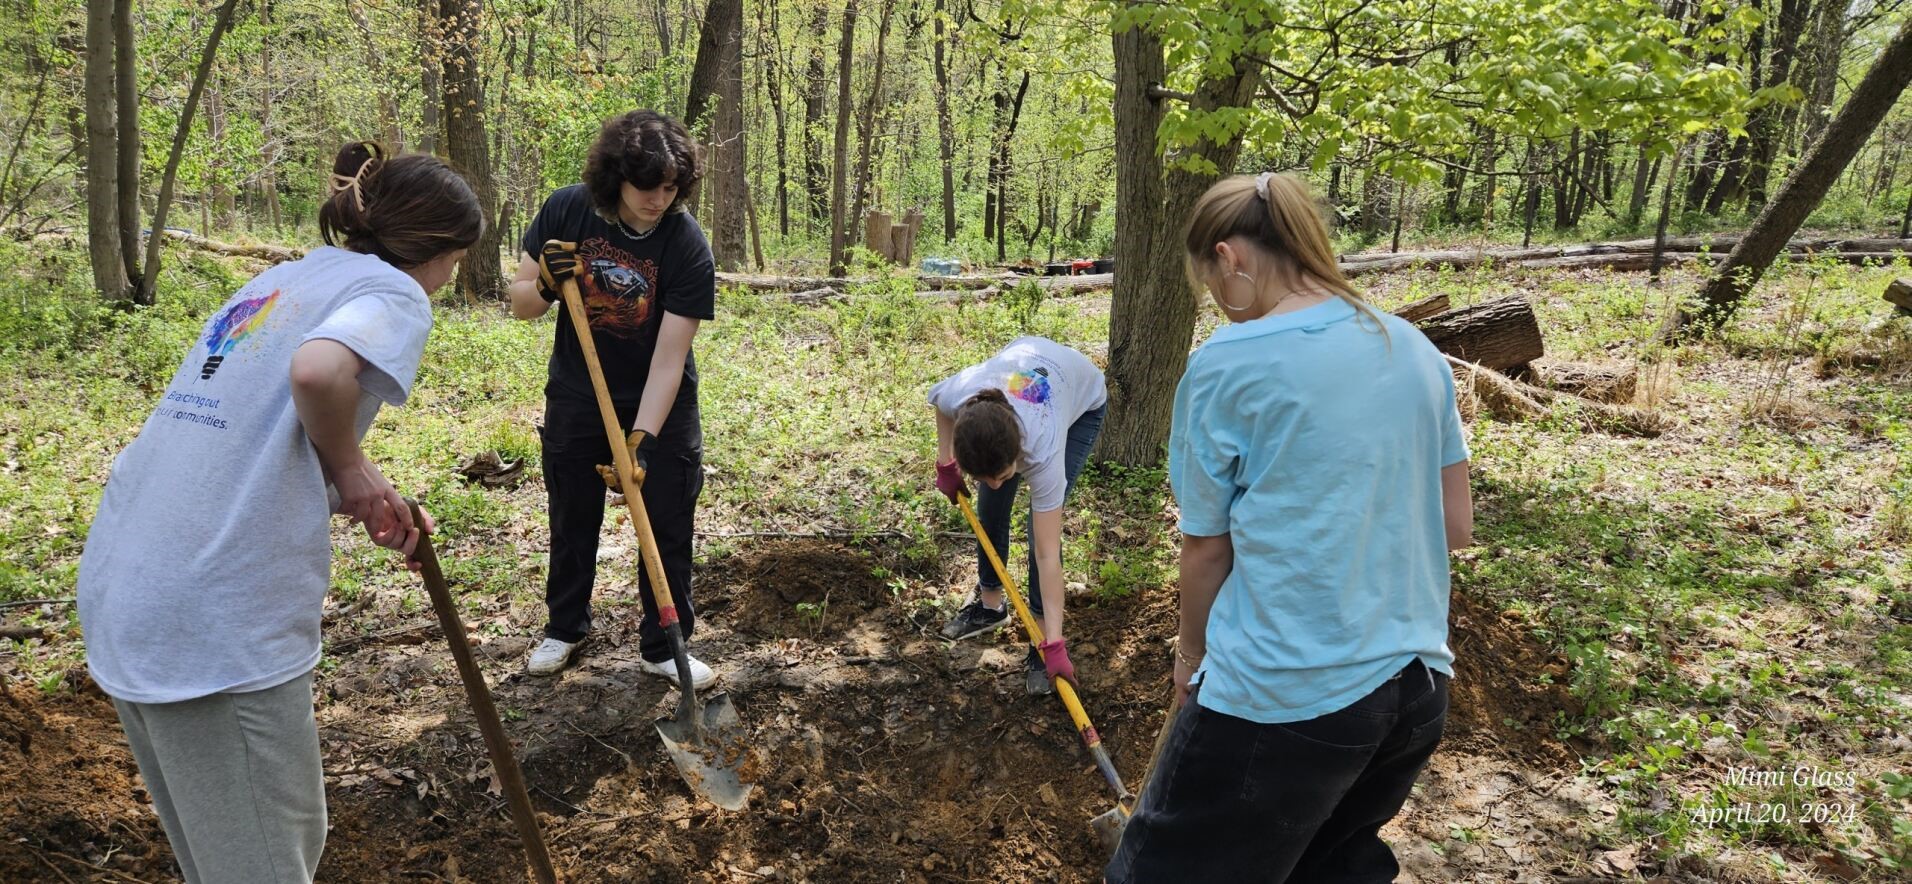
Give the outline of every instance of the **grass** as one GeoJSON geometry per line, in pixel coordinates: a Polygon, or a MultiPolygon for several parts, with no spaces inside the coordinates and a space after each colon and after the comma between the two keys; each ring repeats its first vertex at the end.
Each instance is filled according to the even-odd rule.
{"type": "MultiPolygon", "coordinates": [[[[1912,577],[1902,548],[1912,533],[1912,397],[1907,320],[1889,320],[1877,295],[1894,269],[1805,263],[1777,267],[1739,319],[1715,340],[1669,349],[1651,343],[1661,313],[1695,278],[1683,269],[1655,290],[1640,275],[1426,271],[1371,281],[1384,305],[1445,291],[1459,306],[1519,291],[1533,300],[1552,356],[1639,363],[1653,378],[1640,404],[1677,416],[1681,426],[1657,439],[1602,435],[1565,416],[1511,424],[1481,420],[1471,425],[1479,545],[1456,556],[1455,587],[1519,617],[1536,639],[1571,660],[1567,684],[1586,712],[1556,719],[1556,732],[1592,741],[1581,775],[1615,805],[1602,843],[1643,845],[1659,857],[1694,856],[1755,880],[1819,880],[1825,855],[1890,877],[1912,865],[1912,687],[1912,577]],[[1852,785],[1734,785],[1730,768],[1849,773],[1852,785]],[[1787,807],[1785,820],[1713,812],[1746,803],[1787,807]]],[[[827,306],[793,307],[777,296],[727,289],[698,343],[708,474],[699,528],[713,533],[838,530],[898,544],[913,567],[885,577],[906,606],[946,605],[969,558],[961,517],[930,488],[927,385],[1023,333],[1045,334],[1101,358],[1106,351],[1107,298],[1009,293],[988,303],[933,304],[902,281],[872,283],[827,306]]],[[[244,275],[242,268],[196,258],[173,263],[158,307],[124,314],[91,305],[80,255],[33,256],[1,243],[0,350],[0,601],[68,596],[87,525],[114,453],[131,439],[205,316],[244,275]]],[[[499,491],[464,484],[455,467],[485,449],[535,466],[542,379],[553,327],[462,307],[442,309],[412,404],[383,412],[366,445],[394,481],[436,513],[449,574],[469,596],[508,599],[515,617],[479,624],[493,633],[539,617],[544,527],[540,484],[499,491]]],[[[1066,578],[1086,600],[1174,590],[1173,508],[1161,470],[1095,469],[1080,483],[1066,529],[1066,578]]],[[[420,605],[390,557],[340,530],[333,603],[385,596],[420,605]]],[[[64,638],[0,646],[0,671],[57,691],[84,651],[70,607],[49,614],[64,638]]],[[[749,541],[710,536],[700,554],[720,557],[749,541]]],[[[800,614],[819,625],[827,612],[820,602],[800,614]]]]}

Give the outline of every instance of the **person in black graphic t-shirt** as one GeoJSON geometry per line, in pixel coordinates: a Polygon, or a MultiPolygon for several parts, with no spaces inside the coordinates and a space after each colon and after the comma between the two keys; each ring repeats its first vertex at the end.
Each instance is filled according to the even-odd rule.
{"type": "MultiPolygon", "coordinates": [[[[715,280],[712,254],[702,229],[683,207],[703,174],[698,146],[679,121],[641,109],[607,120],[587,158],[583,183],[558,190],[548,198],[523,236],[521,265],[509,289],[513,316],[533,320],[559,304],[541,437],[552,536],[546,592],[549,616],[544,639],[529,655],[527,672],[544,676],[560,671],[592,628],[590,605],[606,490],[596,466],[613,462],[582,350],[560,294],[541,282],[541,265],[570,264],[577,280],[616,414],[624,432],[638,432],[637,459],[641,490],[686,639],[692,633],[691,562],[695,504],[702,487],[702,439],[692,342],[701,321],[714,318],[715,280]],[[553,240],[569,244],[554,253],[544,246],[553,240]]],[[[640,649],[647,671],[667,679],[676,677],[666,634],[660,626],[647,572],[640,568],[640,649]]],[[[709,666],[691,657],[693,686],[702,688],[716,678],[709,666]]]]}

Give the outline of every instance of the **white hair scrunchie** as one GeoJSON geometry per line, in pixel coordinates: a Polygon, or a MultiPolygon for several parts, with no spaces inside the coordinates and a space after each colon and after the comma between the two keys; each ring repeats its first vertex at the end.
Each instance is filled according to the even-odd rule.
{"type": "Polygon", "coordinates": [[[1270,198],[1269,191],[1269,182],[1275,173],[1271,172],[1263,172],[1256,177],[1255,184],[1255,189],[1257,194],[1264,202],[1268,202],[1270,198]]]}

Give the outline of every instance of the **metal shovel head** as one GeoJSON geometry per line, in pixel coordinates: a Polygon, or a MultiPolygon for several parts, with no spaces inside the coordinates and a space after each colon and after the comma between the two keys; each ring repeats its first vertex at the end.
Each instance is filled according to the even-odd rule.
{"type": "Polygon", "coordinates": [[[1119,805],[1092,819],[1091,826],[1104,848],[1112,854],[1118,847],[1131,814],[1127,809],[1119,805]]]}
{"type": "Polygon", "coordinates": [[[668,753],[691,789],[703,798],[724,809],[733,811],[743,809],[754,787],[758,763],[756,754],[746,741],[746,731],[727,693],[718,693],[690,706],[689,716],[701,716],[701,721],[687,720],[683,717],[661,718],[656,721],[656,728],[668,753]]]}

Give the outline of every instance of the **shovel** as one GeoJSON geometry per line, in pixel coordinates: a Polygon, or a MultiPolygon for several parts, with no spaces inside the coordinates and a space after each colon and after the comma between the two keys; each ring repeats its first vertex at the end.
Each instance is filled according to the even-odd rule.
{"type": "Polygon", "coordinates": [[[416,503],[407,499],[415,525],[420,526],[420,535],[412,557],[420,564],[420,573],[451,651],[500,785],[508,800],[512,818],[518,831],[535,878],[541,884],[553,884],[557,880],[519,768],[516,763],[486,682],[474,660],[464,624],[458,614],[429,535],[423,531],[424,517],[416,503]]]}
{"type": "Polygon", "coordinates": [[[700,701],[693,687],[684,637],[636,478],[632,452],[620,430],[591,333],[588,317],[575,278],[562,282],[562,294],[582,349],[614,458],[616,475],[639,540],[641,559],[650,579],[660,624],[667,632],[678,676],[679,702],[674,716],[657,720],[656,728],[670,757],[693,792],[725,810],[742,810],[755,786],[742,775],[755,766],[743,725],[727,693],[718,693],[700,701]]]}
{"type": "MultiPolygon", "coordinates": [[[[1091,826],[1106,849],[1113,851],[1119,843],[1124,828],[1135,807],[1136,796],[1125,787],[1084,709],[1071,682],[1060,677],[1052,682],[1100,772],[1116,795],[1116,806],[1091,820],[1091,826]]],[[[968,521],[1024,627],[1032,646],[1045,642],[1041,628],[1026,605],[1019,589],[981,526],[967,494],[959,493],[958,504],[968,521]]]]}

